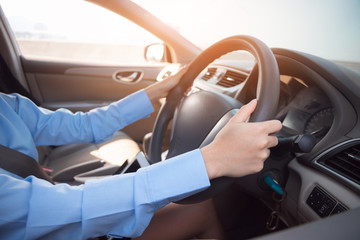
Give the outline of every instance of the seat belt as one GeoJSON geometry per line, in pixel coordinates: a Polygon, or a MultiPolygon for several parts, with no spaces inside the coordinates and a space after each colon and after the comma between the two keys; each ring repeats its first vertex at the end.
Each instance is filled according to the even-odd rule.
{"type": "Polygon", "coordinates": [[[0,145],[0,168],[15,174],[21,177],[25,178],[32,175],[38,178],[46,180],[55,185],[55,183],[46,173],[41,167],[39,163],[36,160],[29,156],[20,152],[2,145],[0,145]]]}

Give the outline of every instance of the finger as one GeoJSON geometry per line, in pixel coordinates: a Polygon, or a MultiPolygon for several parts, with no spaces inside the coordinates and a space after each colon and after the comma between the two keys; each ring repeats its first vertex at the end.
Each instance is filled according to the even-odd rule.
{"type": "Polygon", "coordinates": [[[266,152],[266,156],[263,160],[264,162],[267,158],[268,160],[268,156],[269,158],[271,151],[270,153],[270,149],[266,149],[265,152],[266,152]]]}
{"type": "Polygon", "coordinates": [[[188,65],[184,65],[186,66],[181,67],[177,72],[173,73],[169,76],[162,80],[164,81],[161,82],[168,82],[172,84],[176,85],[188,69],[188,65]]]}
{"type": "Polygon", "coordinates": [[[275,136],[269,136],[269,140],[267,141],[269,141],[268,148],[275,147],[277,144],[278,146],[278,138],[275,136]]]}
{"type": "Polygon", "coordinates": [[[183,65],[185,66],[181,67],[175,75],[182,76],[187,70],[188,72],[189,66],[188,65],[183,65]]]}
{"type": "Polygon", "coordinates": [[[254,99],[247,104],[241,107],[239,111],[237,113],[233,118],[235,121],[242,122],[246,122],[249,118],[251,114],[252,113],[253,113],[256,107],[257,103],[257,99],[254,99]]]}
{"type": "Polygon", "coordinates": [[[258,124],[259,128],[266,132],[265,133],[269,134],[273,134],[281,130],[282,126],[281,122],[277,120],[267,120],[269,121],[257,122],[253,124],[258,124]]]}
{"type": "Polygon", "coordinates": [[[189,64],[184,64],[183,67],[182,65],[180,70],[184,70],[185,71],[186,69],[186,72],[189,68],[189,64]]]}
{"type": "Polygon", "coordinates": [[[178,84],[180,80],[186,72],[189,69],[187,68],[189,67],[185,66],[183,67],[176,73],[174,73],[176,74],[167,78],[167,80],[172,84],[172,88],[173,87],[178,84]]]}
{"type": "Polygon", "coordinates": [[[268,133],[271,134],[273,134],[279,132],[282,128],[282,123],[278,120],[271,120],[270,122],[269,120],[269,125],[270,125],[268,129],[268,133]]]}

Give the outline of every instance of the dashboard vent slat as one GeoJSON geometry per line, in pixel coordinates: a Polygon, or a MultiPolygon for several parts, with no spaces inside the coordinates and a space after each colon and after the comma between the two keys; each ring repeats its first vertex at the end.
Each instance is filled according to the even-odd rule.
{"type": "Polygon", "coordinates": [[[358,184],[360,184],[360,144],[346,149],[331,157],[325,160],[324,160],[323,164],[334,171],[351,180],[357,183],[358,184]]]}
{"type": "Polygon", "coordinates": [[[242,74],[234,71],[228,70],[226,72],[217,84],[217,85],[228,88],[236,86],[245,81],[247,77],[245,74],[242,74]]]}
{"type": "Polygon", "coordinates": [[[206,72],[201,78],[202,80],[206,81],[213,77],[215,74],[217,69],[215,68],[208,68],[206,72]]]}

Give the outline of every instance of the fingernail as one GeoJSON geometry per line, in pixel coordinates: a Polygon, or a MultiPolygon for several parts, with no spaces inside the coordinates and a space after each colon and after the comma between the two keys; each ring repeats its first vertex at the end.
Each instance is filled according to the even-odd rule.
{"type": "Polygon", "coordinates": [[[254,99],[250,101],[249,104],[252,104],[258,100],[256,99],[254,99]]]}

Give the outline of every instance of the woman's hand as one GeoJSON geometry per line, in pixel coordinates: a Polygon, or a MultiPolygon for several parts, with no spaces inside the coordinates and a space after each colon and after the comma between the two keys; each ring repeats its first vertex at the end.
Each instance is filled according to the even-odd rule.
{"type": "Polygon", "coordinates": [[[160,82],[155,83],[145,88],[145,90],[148,96],[151,101],[156,100],[163,97],[166,97],[171,89],[175,87],[179,82],[184,73],[188,70],[187,66],[181,69],[174,75],[170,76],[162,81],[160,82]]]}
{"type": "Polygon", "coordinates": [[[240,177],[258,172],[262,170],[264,162],[270,154],[269,148],[276,146],[278,143],[277,137],[269,135],[279,131],[282,127],[281,121],[273,120],[262,122],[246,122],[256,107],[258,101],[254,100],[243,106],[236,115],[232,117],[222,130],[218,133],[213,142],[201,149],[209,177],[211,179],[223,176],[236,177],[240,177]]]}

